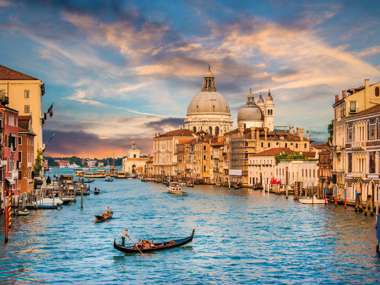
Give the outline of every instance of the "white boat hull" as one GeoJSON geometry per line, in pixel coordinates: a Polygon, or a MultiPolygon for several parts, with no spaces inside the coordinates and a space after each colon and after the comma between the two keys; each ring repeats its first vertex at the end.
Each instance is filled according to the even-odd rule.
{"type": "Polygon", "coordinates": [[[326,203],[325,199],[309,198],[300,198],[299,201],[300,203],[305,204],[326,204],[326,203]]]}

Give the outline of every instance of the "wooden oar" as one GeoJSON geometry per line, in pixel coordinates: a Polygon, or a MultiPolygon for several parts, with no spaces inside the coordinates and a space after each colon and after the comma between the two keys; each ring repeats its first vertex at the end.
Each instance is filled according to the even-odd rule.
{"type": "MultiPolygon", "coordinates": [[[[139,250],[139,251],[142,256],[144,256],[143,252],[142,252],[138,246],[135,247],[139,250]]],[[[127,235],[128,238],[132,243],[137,244],[128,236],[130,235],[127,235]]]]}

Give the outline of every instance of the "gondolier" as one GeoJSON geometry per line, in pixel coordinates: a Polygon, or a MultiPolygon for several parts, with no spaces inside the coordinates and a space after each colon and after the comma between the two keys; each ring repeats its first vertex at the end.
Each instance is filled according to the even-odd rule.
{"type": "Polygon", "coordinates": [[[123,246],[125,246],[125,239],[128,238],[129,238],[128,230],[129,229],[125,228],[121,235],[122,243],[123,246]]]}

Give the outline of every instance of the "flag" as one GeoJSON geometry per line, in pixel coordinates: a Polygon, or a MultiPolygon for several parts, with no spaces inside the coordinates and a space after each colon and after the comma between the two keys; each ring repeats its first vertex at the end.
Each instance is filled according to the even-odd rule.
{"type": "Polygon", "coordinates": [[[49,107],[47,112],[51,118],[53,115],[53,104],[51,104],[50,107],[49,107]]]}

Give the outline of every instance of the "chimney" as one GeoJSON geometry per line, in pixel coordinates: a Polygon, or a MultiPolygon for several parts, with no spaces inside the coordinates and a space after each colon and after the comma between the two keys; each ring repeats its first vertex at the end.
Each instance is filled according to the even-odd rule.
{"type": "Polygon", "coordinates": [[[366,90],[369,86],[369,79],[364,79],[364,86],[366,90]]]}
{"type": "Polygon", "coordinates": [[[299,138],[300,136],[301,142],[304,138],[304,129],[303,128],[299,128],[298,132],[299,138]]]}

